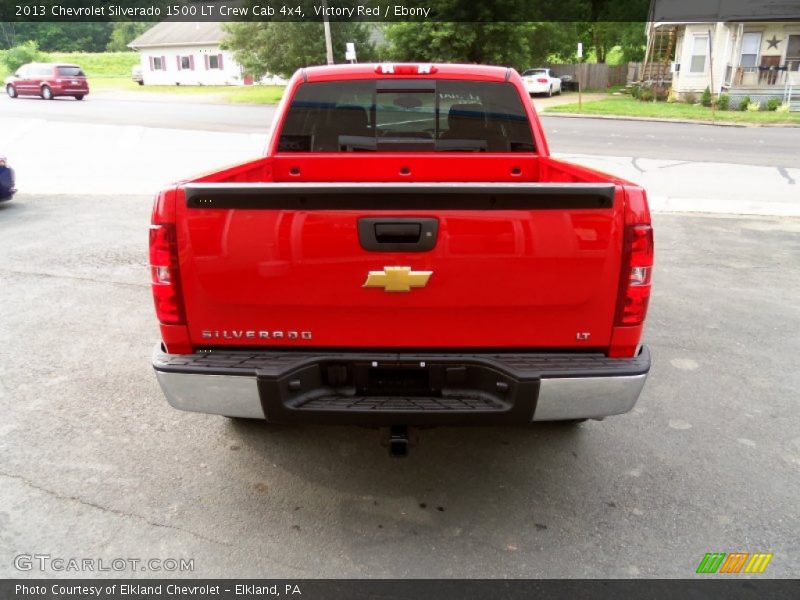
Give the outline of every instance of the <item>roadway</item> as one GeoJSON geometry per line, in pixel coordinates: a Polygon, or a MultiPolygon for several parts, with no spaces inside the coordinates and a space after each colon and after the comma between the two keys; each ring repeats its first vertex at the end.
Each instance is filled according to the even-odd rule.
{"type": "MultiPolygon", "coordinates": [[[[800,167],[800,128],[766,127],[736,127],[656,122],[594,119],[576,119],[543,115],[542,120],[553,152],[595,155],[609,155],[661,159],[785,167],[800,167]]],[[[124,99],[102,94],[79,102],[69,99],[46,101],[37,98],[11,99],[0,96],[0,114],[3,118],[36,119],[58,122],[135,126],[181,130],[195,130],[215,132],[263,134],[271,123],[275,112],[275,106],[215,104],[198,101],[187,102],[184,96],[153,94],[135,100],[126,95],[124,99]]]]}

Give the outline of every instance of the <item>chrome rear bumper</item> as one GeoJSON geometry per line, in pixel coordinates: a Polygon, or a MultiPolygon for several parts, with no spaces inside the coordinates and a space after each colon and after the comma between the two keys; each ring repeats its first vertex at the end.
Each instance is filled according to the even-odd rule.
{"type": "Polygon", "coordinates": [[[644,386],[650,365],[649,351],[644,347],[636,358],[611,359],[598,355],[572,354],[381,354],[332,354],[297,352],[226,352],[185,355],[169,355],[157,348],[152,359],[157,378],[170,404],[180,410],[283,422],[319,422],[368,424],[510,424],[534,421],[552,421],[591,418],[597,419],[628,412],[633,408],[644,386]],[[387,367],[393,374],[417,365],[436,374],[431,380],[450,377],[451,371],[462,378],[455,384],[440,384],[437,397],[420,397],[418,392],[407,397],[397,392],[390,396],[362,390],[352,375],[335,386],[326,380],[326,369],[333,367],[354,373],[364,369],[387,367]]]}

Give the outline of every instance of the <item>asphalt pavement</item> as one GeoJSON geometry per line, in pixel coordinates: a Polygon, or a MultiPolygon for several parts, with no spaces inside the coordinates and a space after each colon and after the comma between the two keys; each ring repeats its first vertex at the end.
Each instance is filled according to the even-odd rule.
{"type": "Polygon", "coordinates": [[[408,460],[391,459],[373,430],[347,427],[279,427],[175,411],[165,402],[148,362],[158,336],[148,284],[146,240],[149,196],[25,196],[0,207],[0,284],[3,300],[0,323],[0,577],[40,576],[13,569],[13,557],[22,553],[69,557],[194,558],[196,577],[691,577],[706,551],[765,551],[774,553],[768,576],[795,576],[799,568],[800,434],[796,425],[800,312],[792,299],[800,297],[800,219],[656,215],[657,256],[653,295],[645,338],[653,353],[653,370],[634,412],[573,428],[548,423],[519,428],[441,428],[423,431],[408,460]]]}
{"type": "MultiPolygon", "coordinates": [[[[764,127],[735,127],[691,124],[595,119],[580,119],[543,115],[542,119],[552,152],[594,155],[633,156],[631,157],[786,167],[800,167],[800,128],[764,127]]],[[[222,104],[145,98],[136,101],[105,96],[90,97],[80,103],[70,98],[47,101],[36,98],[11,99],[0,96],[0,115],[5,118],[40,119],[59,122],[135,126],[169,129],[261,134],[271,125],[275,110],[275,106],[222,104]]]]}
{"type": "Polygon", "coordinates": [[[800,168],[800,127],[747,126],[740,127],[648,121],[560,117],[544,115],[542,121],[553,152],[595,155],[617,155],[694,162],[705,162],[800,168]]]}
{"type": "Polygon", "coordinates": [[[39,119],[54,122],[105,125],[119,125],[182,130],[197,130],[236,133],[262,133],[270,127],[275,111],[275,105],[241,105],[194,101],[188,102],[180,94],[166,99],[162,93],[154,98],[146,96],[136,100],[115,98],[102,95],[96,97],[90,94],[82,102],[69,98],[59,98],[49,101],[34,97],[23,97],[12,99],[0,94],[0,118],[39,119]]]}
{"type": "Polygon", "coordinates": [[[665,148],[686,147],[681,160],[662,155],[668,150],[634,140],[636,127],[665,125],[581,120],[545,119],[553,145],[589,164],[640,177],[666,210],[683,210],[691,195],[722,213],[736,213],[750,195],[781,200],[756,206],[768,216],[705,215],[655,211],[656,269],[645,339],[653,354],[653,370],[633,413],[571,428],[552,423],[520,428],[440,428],[423,431],[408,460],[391,460],[373,430],[344,427],[278,427],[178,412],[167,405],[151,371],[150,351],[159,338],[148,284],[147,231],[152,195],[163,180],[257,155],[264,139],[264,128],[245,124],[249,118],[271,119],[266,107],[134,102],[123,111],[111,103],[0,99],[0,146],[20,162],[20,194],[0,212],[0,577],[76,576],[80,573],[18,571],[12,562],[19,554],[47,554],[56,557],[195,559],[193,572],[122,571],[121,576],[361,577],[691,577],[706,551],[773,552],[766,576],[794,577],[800,567],[800,436],[797,425],[798,354],[800,350],[800,218],[771,216],[796,205],[797,168],[775,166],[797,129],[708,128],[737,134],[733,149],[762,134],[773,163],[742,166],[693,160],[699,146],[668,134],[665,148]],[[595,126],[624,134],[605,153],[583,154],[568,148],[582,133],[559,130],[584,123],[588,141],[595,126]],[[38,133],[51,132],[49,144],[38,144],[38,133]]]}

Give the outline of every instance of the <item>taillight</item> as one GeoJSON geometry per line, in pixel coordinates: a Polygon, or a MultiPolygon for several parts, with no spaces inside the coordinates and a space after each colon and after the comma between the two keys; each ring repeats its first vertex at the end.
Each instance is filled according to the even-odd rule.
{"type": "Polygon", "coordinates": [[[632,224],[625,227],[624,245],[619,300],[617,312],[616,324],[622,326],[632,326],[642,324],[646,315],[651,289],[651,278],[653,263],[653,240],[652,227],[648,224],[632,224]]]}
{"type": "Polygon", "coordinates": [[[178,272],[177,242],[175,226],[171,224],[157,224],[150,227],[149,247],[151,274],[151,284],[157,317],[161,323],[173,325],[183,323],[184,319],[183,308],[181,299],[178,272]]]}
{"type": "Polygon", "coordinates": [[[538,78],[536,81],[540,83],[548,83],[548,79],[544,78],[538,78]]]}
{"type": "Polygon", "coordinates": [[[379,74],[417,75],[424,74],[433,74],[439,70],[435,65],[427,64],[411,65],[407,64],[382,63],[376,66],[375,72],[379,74]]]}

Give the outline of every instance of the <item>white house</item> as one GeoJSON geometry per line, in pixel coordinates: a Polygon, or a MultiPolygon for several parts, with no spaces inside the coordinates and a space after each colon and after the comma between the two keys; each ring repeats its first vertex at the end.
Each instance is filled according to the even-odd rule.
{"type": "Polygon", "coordinates": [[[688,93],[699,94],[707,87],[715,94],[728,93],[733,101],[746,97],[762,101],[773,98],[792,103],[792,110],[800,110],[800,21],[744,22],[666,23],[653,23],[649,25],[648,53],[651,61],[661,62],[671,73],[665,73],[666,69],[659,71],[658,64],[645,65],[646,72],[671,80],[673,92],[680,97],[688,93]]]}
{"type": "Polygon", "coordinates": [[[253,83],[252,78],[244,74],[242,67],[235,61],[232,53],[220,48],[223,37],[222,24],[215,22],[183,22],[165,21],[155,25],[131,42],[128,46],[139,51],[142,76],[145,85],[248,85],[253,83]]]}

